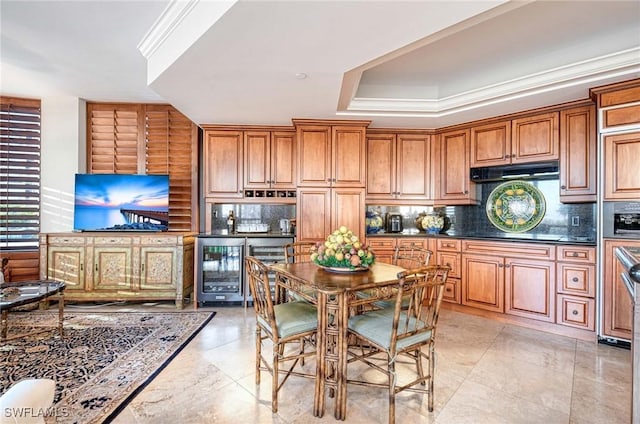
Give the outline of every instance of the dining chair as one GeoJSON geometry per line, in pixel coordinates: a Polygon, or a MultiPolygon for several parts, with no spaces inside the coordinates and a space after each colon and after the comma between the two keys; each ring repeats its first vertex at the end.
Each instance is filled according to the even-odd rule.
{"type": "MultiPolygon", "coordinates": [[[[413,243],[396,246],[392,260],[392,264],[407,269],[412,269],[423,266],[428,266],[432,255],[431,250],[418,246],[413,243]]],[[[389,300],[380,300],[373,303],[371,306],[377,308],[388,308],[393,307],[393,302],[389,300]]],[[[359,291],[356,295],[361,298],[365,298],[371,295],[368,291],[359,291]]],[[[407,301],[405,300],[405,306],[407,301]]]]}
{"type": "Polygon", "coordinates": [[[367,374],[362,374],[359,379],[348,379],[348,383],[387,388],[389,403],[389,424],[395,423],[395,399],[397,394],[405,390],[428,395],[428,411],[433,412],[436,328],[445,285],[450,267],[441,265],[419,267],[400,272],[392,286],[380,288],[372,288],[372,299],[379,297],[384,300],[392,300],[395,307],[375,310],[350,317],[348,321],[348,334],[357,341],[348,348],[349,364],[359,361],[387,375],[387,383],[381,383],[363,378],[367,374]],[[404,373],[400,377],[395,369],[401,357],[408,357],[416,366],[415,374],[408,376],[404,373]],[[423,360],[427,360],[426,375],[423,360]]]}
{"type": "Polygon", "coordinates": [[[261,371],[268,371],[272,377],[272,411],[276,414],[278,407],[278,393],[290,375],[311,378],[315,378],[315,373],[306,373],[302,370],[295,370],[296,366],[300,361],[302,366],[306,357],[315,356],[315,349],[308,351],[304,349],[308,345],[314,346],[317,329],[317,311],[316,307],[307,302],[297,301],[275,304],[270,287],[268,276],[268,269],[263,263],[253,256],[246,256],[245,265],[256,314],[256,385],[260,385],[261,371]],[[266,340],[270,340],[272,344],[272,356],[270,361],[263,353],[263,344],[266,340]],[[286,345],[297,343],[299,348],[293,350],[286,345]],[[286,364],[290,364],[288,369],[279,369],[286,364]],[[280,374],[284,375],[281,381],[280,374]]]}
{"type": "Polygon", "coordinates": [[[312,241],[303,241],[299,242],[295,242],[287,244],[284,247],[285,262],[289,263],[310,262],[310,250],[316,243],[312,241]]]}
{"type": "MultiPolygon", "coordinates": [[[[284,246],[284,251],[285,263],[296,263],[311,262],[310,254],[310,250],[316,243],[312,241],[303,241],[299,242],[295,242],[289,243],[284,246]]],[[[305,291],[305,296],[291,292],[287,293],[288,298],[295,301],[307,301],[312,303],[316,295],[314,291],[310,290],[305,291]]]]}

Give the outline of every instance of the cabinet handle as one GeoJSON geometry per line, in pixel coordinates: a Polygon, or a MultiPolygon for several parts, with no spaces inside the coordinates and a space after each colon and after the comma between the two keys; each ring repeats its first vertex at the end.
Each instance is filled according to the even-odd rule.
{"type": "Polygon", "coordinates": [[[572,255],[572,257],[578,257],[579,256],[577,252],[573,252],[572,255]]]}
{"type": "Polygon", "coordinates": [[[510,265],[506,265],[505,263],[504,267],[506,268],[510,268],[512,266],[510,265]]]}
{"type": "Polygon", "coordinates": [[[99,271],[97,262],[95,265],[95,271],[98,272],[99,271]]]}
{"type": "Polygon", "coordinates": [[[577,282],[580,280],[576,277],[573,277],[572,280],[573,282],[577,282]]]}
{"type": "Polygon", "coordinates": [[[449,292],[453,291],[452,290],[451,288],[448,288],[444,291],[449,292]]]}
{"type": "Polygon", "coordinates": [[[562,185],[559,187],[563,190],[565,190],[566,189],[566,185],[562,185]]]}
{"type": "Polygon", "coordinates": [[[499,269],[500,268],[503,268],[505,266],[502,264],[498,264],[499,269]]]}
{"type": "Polygon", "coordinates": [[[141,269],[144,274],[145,269],[145,265],[143,262],[141,265],[141,269]]]}
{"type": "Polygon", "coordinates": [[[468,192],[466,189],[464,192],[465,195],[469,193],[468,192]]]}
{"type": "Polygon", "coordinates": [[[573,310],[572,313],[574,315],[578,315],[578,311],[577,310],[573,310]]]}
{"type": "Polygon", "coordinates": [[[84,271],[83,268],[84,268],[82,262],[80,265],[80,271],[83,272],[84,271]]]}

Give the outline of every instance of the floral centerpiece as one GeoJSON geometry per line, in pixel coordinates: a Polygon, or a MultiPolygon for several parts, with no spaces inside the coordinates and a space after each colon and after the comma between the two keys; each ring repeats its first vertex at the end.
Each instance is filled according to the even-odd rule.
{"type": "Polygon", "coordinates": [[[310,255],[311,261],[322,267],[332,270],[343,270],[347,271],[364,270],[374,263],[375,259],[374,252],[367,246],[359,241],[357,236],[345,226],[342,226],[327,237],[324,243],[319,242],[311,248],[310,255]]]}

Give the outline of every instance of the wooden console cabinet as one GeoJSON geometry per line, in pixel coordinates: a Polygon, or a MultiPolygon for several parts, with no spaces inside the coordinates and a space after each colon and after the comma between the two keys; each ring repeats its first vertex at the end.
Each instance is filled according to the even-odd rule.
{"type": "Polygon", "coordinates": [[[40,277],[66,282],[65,299],[75,301],[152,300],[174,300],[178,309],[184,308],[185,298],[192,298],[193,294],[194,236],[189,233],[112,233],[86,232],[88,233],[52,233],[40,235],[40,277]]]}

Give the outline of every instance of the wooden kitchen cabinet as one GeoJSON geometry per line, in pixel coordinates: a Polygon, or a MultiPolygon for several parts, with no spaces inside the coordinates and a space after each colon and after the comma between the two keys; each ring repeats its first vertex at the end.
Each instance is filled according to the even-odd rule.
{"type": "Polygon", "coordinates": [[[244,131],[244,189],[261,189],[272,188],[295,189],[296,185],[296,165],[297,161],[296,152],[296,140],[294,131],[244,131]]]}
{"type": "Polygon", "coordinates": [[[610,135],[604,135],[604,167],[605,171],[604,182],[604,200],[633,200],[637,201],[640,197],[640,173],[638,170],[638,166],[640,155],[640,131],[635,132],[610,135]]]}
{"type": "Polygon", "coordinates": [[[40,234],[40,279],[54,279],[66,282],[65,299],[73,301],[155,300],[173,300],[178,308],[183,308],[186,299],[193,295],[194,236],[189,233],[165,233],[161,234],[119,233],[111,235],[87,232],[80,235],[73,233],[40,234]]]}
{"type": "Polygon", "coordinates": [[[594,105],[562,110],[560,114],[560,199],[561,203],[584,202],[596,202],[597,184],[596,178],[597,172],[597,155],[596,112],[594,105]]]}
{"type": "Polygon", "coordinates": [[[437,192],[436,201],[440,201],[444,202],[448,205],[477,204],[480,200],[480,195],[475,183],[470,180],[469,152],[470,140],[470,130],[466,129],[447,132],[440,134],[436,156],[440,159],[437,163],[437,170],[435,173],[439,178],[439,184],[437,192]]]}
{"type": "Polygon", "coordinates": [[[333,231],[343,225],[349,229],[363,241],[365,237],[365,201],[364,188],[360,187],[323,188],[310,188],[298,188],[297,220],[296,235],[298,241],[323,241],[333,231]]]}
{"type": "Polygon", "coordinates": [[[366,187],[366,144],[365,131],[370,121],[331,121],[301,120],[293,119],[296,130],[298,154],[298,185],[306,187],[366,187]]]}
{"type": "Polygon", "coordinates": [[[511,122],[511,163],[515,164],[554,160],[559,160],[559,112],[552,112],[543,114],[520,118],[513,119],[511,122]]]}
{"type": "Polygon", "coordinates": [[[203,194],[206,197],[243,198],[243,132],[238,130],[232,130],[204,129],[204,168],[203,172],[204,180],[203,194]]]}
{"type": "Polygon", "coordinates": [[[555,247],[550,245],[509,242],[489,242],[474,240],[463,240],[462,246],[462,304],[482,309],[550,322],[555,322],[555,247]]]}
{"type": "Polygon", "coordinates": [[[596,279],[595,274],[596,252],[594,247],[569,245],[565,246],[557,246],[556,279],[557,283],[556,308],[556,322],[563,325],[593,331],[595,330],[595,311],[596,279]]]}
{"type": "Polygon", "coordinates": [[[502,165],[511,163],[511,121],[502,121],[483,125],[471,128],[470,139],[470,167],[481,167],[502,165]]]}
{"type": "Polygon", "coordinates": [[[367,155],[367,174],[366,195],[367,199],[376,201],[380,200],[393,201],[402,200],[404,205],[409,201],[417,201],[424,205],[425,200],[432,199],[432,169],[431,165],[432,149],[429,135],[424,134],[378,133],[369,131],[367,135],[366,151],[367,155]]]}
{"type": "Polygon", "coordinates": [[[446,282],[443,296],[443,300],[452,303],[460,304],[461,302],[461,240],[457,239],[439,238],[434,238],[435,246],[433,249],[435,258],[434,263],[438,265],[446,265],[451,268],[446,282]]]}
{"type": "Polygon", "coordinates": [[[559,159],[559,112],[548,113],[481,125],[471,128],[470,137],[470,167],[476,167],[495,166],[512,164],[547,161],[559,159]]]}
{"type": "MultiPolygon", "coordinates": [[[[429,239],[422,237],[367,237],[367,243],[373,250],[376,256],[376,262],[380,262],[392,264],[396,247],[407,246],[415,246],[427,249],[429,249],[429,239]]],[[[430,263],[434,263],[435,259],[434,254],[430,259],[430,263]]]]}
{"type": "Polygon", "coordinates": [[[621,246],[640,247],[640,242],[631,240],[620,240],[604,239],[604,262],[602,292],[603,315],[601,320],[602,330],[602,336],[607,337],[618,338],[627,340],[631,340],[632,335],[633,315],[633,304],[630,294],[625,285],[620,279],[620,275],[624,270],[616,258],[615,253],[615,248],[621,246]]]}

